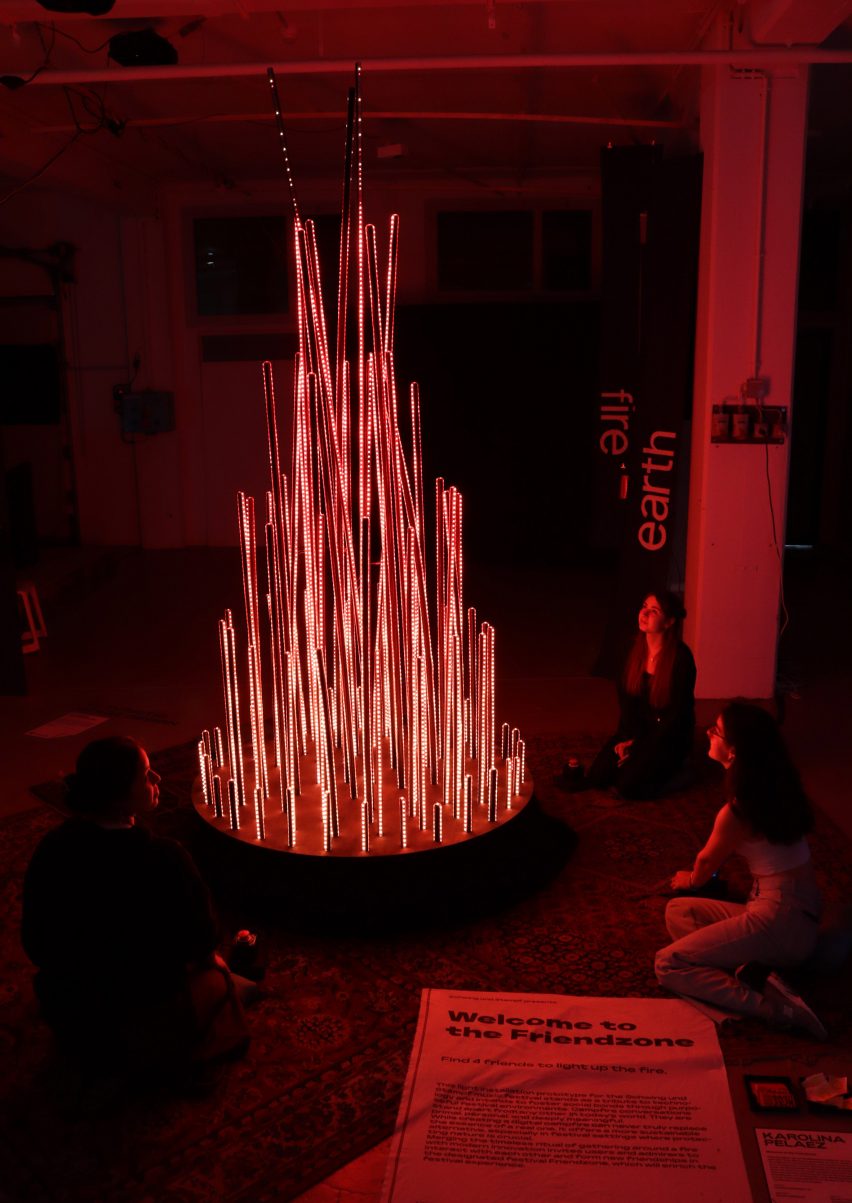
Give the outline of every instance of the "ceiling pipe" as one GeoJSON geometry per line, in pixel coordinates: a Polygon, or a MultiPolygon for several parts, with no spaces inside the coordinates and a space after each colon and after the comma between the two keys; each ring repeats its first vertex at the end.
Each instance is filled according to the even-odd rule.
{"type": "MultiPolygon", "coordinates": [[[[502,123],[570,124],[678,129],[686,126],[686,121],[612,116],[479,112],[434,111],[380,111],[369,109],[370,120],[435,121],[443,120],[473,122],[496,121],[502,123]]],[[[226,123],[265,123],[274,120],[274,113],[226,113],[190,116],[132,117],[127,120],[128,128],[194,125],[226,123]]],[[[285,121],[343,121],[347,115],[343,111],[307,112],[290,111],[281,113],[285,121]]],[[[76,127],[68,122],[60,125],[38,125],[38,133],[72,133],[76,127]]]]}
{"type": "MultiPolygon", "coordinates": [[[[852,64],[852,51],[803,47],[767,49],[554,54],[364,59],[360,64],[367,74],[495,70],[532,70],[589,67],[719,66],[726,65],[742,68],[826,64],[852,64]]],[[[71,86],[97,83],[148,82],[265,76],[270,65],[279,76],[353,74],[354,61],[346,59],[277,62],[273,63],[228,63],[195,65],[114,67],[78,70],[44,70],[26,86],[71,86]]]]}

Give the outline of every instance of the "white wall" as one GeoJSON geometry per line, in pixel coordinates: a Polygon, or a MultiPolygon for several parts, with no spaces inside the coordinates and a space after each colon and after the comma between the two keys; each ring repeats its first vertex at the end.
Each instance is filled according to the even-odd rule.
{"type": "MultiPolygon", "coordinates": [[[[138,542],[132,448],[122,445],[117,419],[112,406],[111,384],[128,376],[118,217],[85,201],[31,188],[9,201],[0,212],[0,238],[7,247],[43,249],[61,240],[75,245],[75,283],[62,286],[62,303],[68,369],[70,429],[81,533],[84,542],[114,544],[138,542]]],[[[7,274],[2,284],[6,297],[23,283],[24,270],[33,281],[33,268],[21,268],[18,280],[7,274]]],[[[49,291],[47,276],[43,276],[45,292],[49,291]]]]}

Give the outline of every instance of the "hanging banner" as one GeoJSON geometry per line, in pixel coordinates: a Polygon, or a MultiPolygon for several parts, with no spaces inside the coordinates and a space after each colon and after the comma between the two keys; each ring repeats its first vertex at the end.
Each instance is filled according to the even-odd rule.
{"type": "Polygon", "coordinates": [[[516,1203],[524,1198],[541,1203],[657,1202],[688,1197],[691,1203],[748,1203],[751,1199],[715,1025],[681,1000],[621,999],[425,990],[382,1197],[383,1203],[516,1203]]]}
{"type": "Polygon", "coordinates": [[[606,148],[602,153],[603,291],[601,326],[601,368],[597,446],[598,472],[595,535],[598,544],[619,549],[619,570],[609,625],[597,666],[607,676],[621,670],[623,641],[634,631],[637,608],[648,591],[683,587],[695,316],[702,157],[664,158],[661,147],[606,148]]]}
{"type": "Polygon", "coordinates": [[[654,174],[663,160],[661,146],[606,147],[601,154],[602,283],[600,330],[600,384],[597,427],[595,511],[591,517],[593,541],[602,547],[621,548],[626,516],[624,503],[629,491],[629,462],[635,439],[636,403],[642,404],[640,392],[640,364],[647,218],[651,203],[654,174]]]}

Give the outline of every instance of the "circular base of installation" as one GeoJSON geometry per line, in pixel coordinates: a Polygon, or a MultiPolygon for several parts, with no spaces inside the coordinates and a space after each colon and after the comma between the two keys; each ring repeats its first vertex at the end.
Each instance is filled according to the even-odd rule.
{"type": "MultiPolygon", "coordinates": [[[[304,785],[296,803],[296,846],[288,847],[288,824],[278,796],[277,769],[270,774],[270,795],[264,810],[265,839],[259,839],[253,806],[240,807],[240,830],[232,830],[227,817],[216,818],[197,781],[192,800],[210,835],[205,852],[205,871],[231,894],[250,895],[274,906],[277,917],[300,927],[353,931],[461,921],[498,908],[533,890],[564,864],[576,841],[572,831],[539,810],[529,778],[506,806],[505,770],[499,768],[497,821],[489,822],[485,805],[473,805],[472,833],[464,832],[461,816],[454,817],[452,804],[442,805],[443,842],[435,842],[432,824],[433,809],[441,794],[436,786],[428,789],[424,811],[430,825],[423,830],[418,816],[407,815],[405,848],[400,839],[400,792],[389,770],[382,794],[383,835],[377,836],[377,821],[370,826],[370,851],[362,849],[362,801],[349,797],[349,787],[339,779],[338,807],[340,836],[332,841],[332,852],[324,851],[321,797],[318,785],[304,785]]],[[[303,781],[313,774],[312,756],[301,760],[303,781]]]]}

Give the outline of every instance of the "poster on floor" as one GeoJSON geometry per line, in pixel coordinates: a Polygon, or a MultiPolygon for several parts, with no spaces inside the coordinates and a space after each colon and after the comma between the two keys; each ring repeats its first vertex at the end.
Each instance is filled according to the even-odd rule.
{"type": "Polygon", "coordinates": [[[715,1025],[683,1001],[423,990],[416,1034],[382,1195],[383,1203],[512,1203],[531,1198],[538,1203],[600,1203],[604,1200],[659,1203],[662,1198],[749,1203],[751,1198],[715,1025]]]}
{"type": "Polygon", "coordinates": [[[852,1203],[852,1132],[802,1131],[782,1129],[757,1129],[756,1134],[772,1203],[852,1203]]]}

